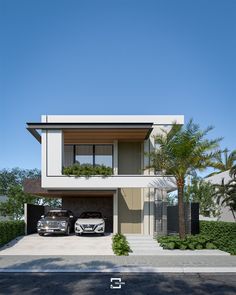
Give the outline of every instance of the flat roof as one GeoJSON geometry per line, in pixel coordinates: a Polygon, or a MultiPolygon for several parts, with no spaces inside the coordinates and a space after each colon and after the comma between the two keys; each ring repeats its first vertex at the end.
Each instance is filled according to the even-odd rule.
{"type": "Polygon", "coordinates": [[[151,123],[154,125],[170,125],[174,123],[180,124],[184,124],[184,115],[41,115],[41,122],[54,123],[151,123]]]}
{"type": "Polygon", "coordinates": [[[77,129],[84,130],[104,130],[126,130],[132,133],[132,130],[136,131],[139,130],[145,131],[145,136],[142,135],[142,139],[147,139],[155,125],[171,125],[175,123],[183,125],[184,121],[184,115],[41,115],[41,122],[27,122],[27,130],[41,143],[41,136],[38,130],[48,130],[52,129],[71,130],[77,129]]]}
{"type": "Polygon", "coordinates": [[[38,130],[63,130],[64,132],[68,131],[67,136],[68,137],[76,138],[74,137],[79,136],[81,138],[86,135],[92,138],[98,137],[102,138],[103,137],[107,139],[114,139],[114,135],[118,139],[126,138],[130,138],[134,137],[135,139],[144,140],[148,138],[153,128],[152,129],[153,123],[67,123],[69,122],[63,123],[33,123],[27,122],[27,130],[41,143],[41,136],[38,130]],[[82,136],[78,134],[78,130],[82,131],[82,136]]]}

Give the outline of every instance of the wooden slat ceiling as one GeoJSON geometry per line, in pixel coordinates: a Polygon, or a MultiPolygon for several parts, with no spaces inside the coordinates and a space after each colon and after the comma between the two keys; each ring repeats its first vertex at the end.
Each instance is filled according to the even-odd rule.
{"type": "Polygon", "coordinates": [[[133,128],[129,129],[85,129],[76,129],[78,130],[66,129],[64,131],[64,143],[67,144],[73,144],[86,142],[87,143],[106,142],[108,143],[114,141],[112,140],[133,141],[144,141],[149,131],[149,129],[145,128],[133,128]]]}

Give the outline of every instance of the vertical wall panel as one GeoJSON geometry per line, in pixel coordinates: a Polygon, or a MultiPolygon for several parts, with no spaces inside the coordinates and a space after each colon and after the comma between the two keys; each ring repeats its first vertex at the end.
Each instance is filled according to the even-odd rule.
{"type": "Polygon", "coordinates": [[[119,142],[118,145],[118,173],[126,175],[131,174],[141,174],[143,173],[141,165],[141,142],[119,142]]]}
{"type": "Polygon", "coordinates": [[[118,204],[119,217],[118,218],[119,227],[119,232],[124,233],[141,233],[141,220],[142,216],[141,195],[141,189],[126,188],[124,189],[119,189],[118,204]]]}
{"type": "Polygon", "coordinates": [[[62,130],[47,130],[47,156],[46,154],[47,160],[47,172],[48,176],[58,176],[62,174],[63,152],[63,137],[62,130]]]}

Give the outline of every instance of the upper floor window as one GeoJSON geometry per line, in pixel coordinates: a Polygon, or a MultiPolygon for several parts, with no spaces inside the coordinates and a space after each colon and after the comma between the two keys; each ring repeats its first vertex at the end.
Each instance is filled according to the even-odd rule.
{"type": "Polygon", "coordinates": [[[108,167],[113,167],[113,146],[111,145],[95,145],[94,148],[94,164],[97,165],[104,165],[108,167]]]}
{"type": "Polygon", "coordinates": [[[75,163],[79,163],[80,165],[87,164],[93,165],[93,145],[76,145],[75,148],[75,163]]]}
{"type": "MultiPolygon", "coordinates": [[[[110,144],[81,144],[77,145],[70,145],[70,148],[65,146],[65,151],[66,151],[70,149],[71,151],[70,158],[73,158],[73,162],[75,163],[79,163],[80,165],[87,164],[95,166],[98,165],[104,165],[108,167],[113,167],[113,146],[110,144]]],[[[65,156],[66,160],[69,156],[69,154],[65,156]]],[[[63,162],[67,163],[69,161],[67,160],[63,162]]]]}

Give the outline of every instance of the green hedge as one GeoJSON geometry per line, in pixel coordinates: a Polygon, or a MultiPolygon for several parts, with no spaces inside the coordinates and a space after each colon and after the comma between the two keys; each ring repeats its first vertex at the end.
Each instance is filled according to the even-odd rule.
{"type": "Polygon", "coordinates": [[[18,236],[23,235],[24,235],[25,229],[25,225],[24,221],[0,221],[0,247],[7,243],[18,236]]]}
{"type": "Polygon", "coordinates": [[[63,170],[63,174],[70,176],[75,176],[79,177],[84,176],[88,178],[89,177],[97,175],[101,175],[101,176],[105,177],[109,176],[113,174],[113,169],[104,165],[97,165],[95,166],[88,164],[79,165],[81,164],[75,164],[73,165],[68,167],[64,167],[63,170]]]}
{"type": "Polygon", "coordinates": [[[157,238],[158,241],[163,248],[166,249],[172,250],[173,249],[188,250],[186,249],[193,250],[211,249],[215,249],[217,248],[213,241],[214,240],[209,237],[202,235],[187,235],[185,239],[183,240],[180,239],[179,236],[175,235],[176,236],[162,236],[157,238]]]}
{"type": "Polygon", "coordinates": [[[218,249],[228,252],[233,255],[236,255],[236,223],[232,222],[212,221],[200,221],[200,233],[209,237],[213,240],[218,249]]]}
{"type": "Polygon", "coordinates": [[[133,251],[130,248],[125,236],[121,234],[115,234],[112,238],[112,248],[114,253],[119,256],[124,255],[124,256],[128,256],[130,251],[131,252],[133,251]]]}

